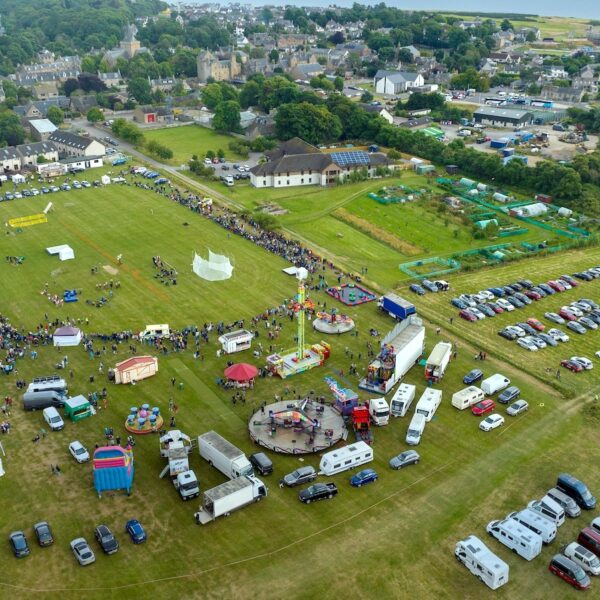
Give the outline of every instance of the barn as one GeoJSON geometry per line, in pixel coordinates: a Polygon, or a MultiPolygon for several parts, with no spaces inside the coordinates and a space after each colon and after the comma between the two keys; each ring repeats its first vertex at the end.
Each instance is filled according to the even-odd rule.
{"type": "Polygon", "coordinates": [[[524,110],[509,109],[501,107],[480,107],[474,113],[474,118],[475,122],[494,126],[507,127],[515,127],[532,124],[534,116],[532,112],[524,110]]]}
{"type": "Polygon", "coordinates": [[[158,358],[146,355],[140,356],[132,357],[116,364],[114,369],[115,383],[120,384],[135,383],[139,381],[152,376],[156,374],[158,370],[158,358]]]}

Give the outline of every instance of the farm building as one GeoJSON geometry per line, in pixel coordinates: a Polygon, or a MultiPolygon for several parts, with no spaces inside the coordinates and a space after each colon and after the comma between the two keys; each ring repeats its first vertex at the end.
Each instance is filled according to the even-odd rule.
{"type": "Polygon", "coordinates": [[[158,359],[149,355],[132,357],[116,364],[114,369],[115,381],[116,384],[136,383],[136,382],[152,376],[156,374],[158,370],[158,359]]]}
{"type": "Polygon", "coordinates": [[[534,117],[533,113],[523,110],[518,110],[495,107],[481,107],[474,112],[474,118],[475,122],[494,126],[511,127],[531,124],[534,117]]]}

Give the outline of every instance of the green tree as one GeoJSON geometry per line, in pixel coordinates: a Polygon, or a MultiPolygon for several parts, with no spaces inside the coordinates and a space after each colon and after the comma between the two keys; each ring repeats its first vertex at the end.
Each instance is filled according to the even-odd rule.
{"type": "Polygon", "coordinates": [[[139,104],[147,104],[151,103],[151,89],[150,84],[146,78],[142,77],[135,77],[129,81],[127,88],[128,94],[134,98],[139,104]]]}
{"type": "Polygon", "coordinates": [[[213,110],[223,101],[223,95],[221,86],[217,83],[210,83],[204,87],[201,93],[202,101],[208,109],[213,110]]]}
{"type": "Polygon", "coordinates": [[[365,91],[361,96],[361,102],[364,103],[368,103],[372,101],[373,101],[374,97],[372,93],[368,91],[365,91]]]}
{"type": "Polygon", "coordinates": [[[500,27],[502,31],[506,31],[514,29],[511,23],[508,19],[504,19],[501,24],[500,27]]]}
{"type": "Polygon", "coordinates": [[[261,94],[261,89],[258,83],[253,80],[249,80],[251,81],[246,82],[240,91],[239,98],[239,103],[242,108],[248,108],[252,106],[257,106],[259,102],[261,94]]]}
{"type": "Polygon", "coordinates": [[[319,106],[305,102],[295,104],[285,104],[280,106],[275,117],[275,122],[277,134],[280,139],[289,139],[295,137],[299,137],[312,144],[319,144],[326,141],[339,139],[342,133],[342,125],[339,118],[331,113],[325,106],[319,106]]]}
{"type": "Polygon", "coordinates": [[[153,155],[162,160],[170,160],[173,156],[173,151],[167,146],[155,140],[150,140],[146,142],[146,148],[149,153],[153,155]]]}
{"type": "Polygon", "coordinates": [[[86,117],[89,123],[95,123],[103,120],[104,116],[101,110],[97,107],[93,107],[88,110],[86,117]]]}
{"type": "Polygon", "coordinates": [[[269,53],[269,61],[272,63],[278,63],[279,61],[279,53],[274,47],[269,53]]]}
{"type": "Polygon", "coordinates": [[[1,143],[11,146],[15,146],[24,142],[25,133],[18,116],[11,110],[5,110],[0,113],[0,143],[1,143]]]}
{"type": "Polygon", "coordinates": [[[121,118],[116,118],[111,127],[114,134],[119,137],[136,145],[142,144],[144,139],[143,133],[136,124],[121,118]]]}
{"type": "Polygon", "coordinates": [[[344,81],[342,77],[337,76],[334,81],[334,86],[335,90],[340,92],[343,91],[344,85],[344,81]]]}
{"type": "Polygon", "coordinates": [[[240,120],[240,107],[239,103],[233,100],[229,100],[221,103],[216,108],[212,124],[216,131],[236,132],[241,131],[240,120]]]}
{"type": "Polygon", "coordinates": [[[49,106],[47,113],[47,117],[55,126],[59,127],[64,121],[64,111],[57,106],[49,106]]]}

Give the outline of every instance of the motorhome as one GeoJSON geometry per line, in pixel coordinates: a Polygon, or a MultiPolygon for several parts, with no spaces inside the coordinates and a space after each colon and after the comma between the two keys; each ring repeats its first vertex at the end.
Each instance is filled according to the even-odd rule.
{"type": "Polygon", "coordinates": [[[546,518],[552,521],[558,526],[560,526],[564,523],[565,515],[564,511],[560,505],[548,496],[544,496],[540,501],[534,500],[528,503],[528,508],[536,511],[546,518]]]}
{"type": "Polygon", "coordinates": [[[405,441],[410,445],[417,445],[420,443],[423,432],[427,421],[424,415],[416,412],[413,416],[409,425],[405,441]]]}
{"type": "Polygon", "coordinates": [[[556,538],[557,530],[556,526],[553,522],[536,512],[529,509],[526,509],[521,511],[516,511],[508,514],[506,518],[515,520],[535,533],[540,535],[544,544],[549,544],[556,538]]]}
{"type": "Polygon", "coordinates": [[[489,534],[494,537],[508,548],[514,551],[527,560],[532,560],[540,554],[542,547],[542,537],[512,519],[505,519],[492,521],[487,525],[486,529],[489,534]]]}
{"type": "Polygon", "coordinates": [[[478,538],[473,535],[471,535],[464,540],[457,542],[455,549],[455,557],[468,568],[470,572],[476,576],[484,583],[493,590],[497,589],[508,582],[509,578],[509,566],[497,556],[489,550],[485,544],[478,538]]]}
{"type": "Polygon", "coordinates": [[[319,467],[321,473],[330,476],[372,461],[374,457],[373,448],[363,441],[359,441],[355,443],[326,453],[322,456],[319,467]]]}
{"type": "Polygon", "coordinates": [[[431,421],[441,402],[442,392],[443,391],[431,388],[426,388],[415,407],[415,414],[422,414],[425,418],[427,422],[431,421]]]}
{"type": "Polygon", "coordinates": [[[485,395],[483,391],[475,386],[469,386],[453,394],[451,403],[456,409],[463,410],[472,406],[485,399],[485,395]]]}
{"type": "Polygon", "coordinates": [[[411,384],[402,383],[399,386],[391,400],[391,414],[395,417],[402,417],[406,415],[416,395],[416,386],[411,384]]]}

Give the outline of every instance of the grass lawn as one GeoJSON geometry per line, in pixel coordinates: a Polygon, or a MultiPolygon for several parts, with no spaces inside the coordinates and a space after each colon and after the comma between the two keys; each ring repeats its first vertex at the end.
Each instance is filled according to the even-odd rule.
{"type": "Polygon", "coordinates": [[[226,159],[233,160],[241,157],[229,150],[229,143],[235,140],[235,137],[218,133],[211,129],[197,125],[187,125],[175,127],[149,130],[144,130],[144,137],[149,140],[155,140],[167,146],[173,151],[174,155],[169,163],[178,166],[187,163],[195,153],[199,158],[203,158],[210,149],[215,153],[220,149],[224,150],[226,159]]]}
{"type": "MultiPolygon", "coordinates": [[[[65,353],[69,359],[69,385],[72,395],[109,387],[109,406],[93,417],[32,443],[43,424],[41,413],[23,413],[14,375],[1,378],[2,394],[15,396],[11,433],[1,437],[5,453],[0,532],[24,529],[32,546],[31,557],[14,560],[5,541],[0,551],[2,561],[1,594],[57,599],[256,598],[482,598],[487,589],[453,559],[454,543],[474,532],[511,566],[510,583],[495,594],[500,598],[574,598],[579,596],[547,571],[550,556],[592,518],[587,514],[562,526],[557,540],[532,562],[522,560],[485,535],[485,523],[520,508],[552,486],[558,473],[567,469],[586,480],[593,492],[600,493],[600,475],[597,469],[597,425],[581,418],[582,396],[567,401],[516,363],[513,367],[492,355],[484,364],[472,359],[485,337],[474,336],[457,323],[438,337],[428,325],[426,355],[440,338],[458,342],[458,354],[440,385],[444,398],[419,447],[421,463],[398,473],[388,470],[388,458],[403,450],[408,416],[375,431],[373,467],[381,474],[378,483],[361,489],[349,488],[348,473],[333,477],[341,492],[334,500],[304,507],[297,499],[297,490],[279,489],[278,478],[302,464],[318,465],[319,457],[272,456],[276,472],[267,479],[269,498],[202,528],[193,523],[197,502],[183,503],[169,483],[157,477],[164,466],[155,436],[138,438],[134,449],[136,469],[132,496],[95,496],[89,464],[76,465],[67,452],[68,443],[77,438],[92,451],[108,425],[124,438],[123,424],[130,407],[147,402],[166,413],[169,396],[178,404],[177,427],[193,436],[214,428],[248,453],[254,451],[245,426],[254,409],[277,394],[290,398],[312,390],[330,397],[322,377],[331,374],[356,390],[357,376],[340,376],[354,360],[361,376],[367,368],[366,343],[378,341],[366,334],[372,326],[384,335],[394,324],[371,304],[340,310],[356,319],[358,335],[329,338],[333,356],[324,366],[289,380],[259,379],[244,405],[233,406],[229,394],[215,384],[229,358],[262,364],[249,350],[233,357],[216,357],[216,334],[202,348],[205,360],[193,360],[192,350],[160,356],[158,375],[133,387],[112,386],[99,371],[100,360],[106,367],[130,354],[126,343],[91,360],[81,348],[40,348],[37,360],[26,357],[17,362],[19,379],[54,373],[56,363],[65,353]],[[487,373],[505,372],[530,402],[530,411],[489,434],[478,430],[479,419],[450,405],[451,393],[463,387],[462,375],[478,365],[487,373]],[[91,532],[101,522],[111,527],[121,541],[121,550],[110,558],[101,554],[91,532]],[[67,545],[71,539],[84,535],[98,556],[95,565],[79,568],[67,545]],[[128,518],[140,518],[150,535],[147,544],[133,547],[122,531],[128,518]],[[54,528],[56,544],[44,550],[34,545],[32,525],[45,518],[54,528]],[[60,464],[62,475],[52,475],[49,464],[60,464]],[[171,387],[172,376],[184,387],[171,387]]],[[[251,317],[293,295],[294,280],[280,273],[283,261],[158,195],[135,188],[114,186],[52,195],[56,207],[47,224],[34,226],[18,234],[1,236],[0,247],[5,256],[26,255],[21,267],[2,262],[2,312],[27,331],[45,316],[90,318],[86,331],[141,330],[149,322],[168,322],[172,327],[251,317]],[[209,248],[232,255],[236,269],[231,281],[207,284],[190,274],[191,251],[209,248]],[[102,272],[102,265],[117,267],[121,287],[106,308],[91,308],[83,300],[96,296],[95,284],[111,278],[102,272]],[[84,289],[80,303],[57,308],[38,293],[45,281],[56,292],[73,287],[84,289]],[[155,280],[151,257],[157,253],[180,271],[177,286],[162,286],[155,280]],[[77,259],[65,264],[45,254],[46,245],[71,243],[77,259]],[[118,268],[113,257],[123,252],[124,264],[118,268]],[[92,265],[101,267],[98,276],[89,274],[92,265]]],[[[0,203],[2,221],[39,211],[48,198],[0,203]]],[[[204,490],[225,480],[194,452],[190,460],[204,490]]],[[[257,342],[280,349],[292,345],[295,327],[284,319],[281,339],[269,343],[263,324],[257,342]]],[[[443,317],[449,294],[417,302],[423,314],[443,317]]],[[[325,213],[317,219],[295,222],[306,232],[326,230],[333,218],[325,213]]],[[[560,267],[594,262],[599,251],[565,255],[560,267]]],[[[361,252],[373,252],[363,236],[346,240],[358,262],[361,252]]],[[[399,272],[391,265],[369,275],[382,287],[399,272]]],[[[407,377],[420,395],[426,386],[421,367],[414,367],[407,377]]],[[[527,272],[550,270],[544,260],[520,263],[527,272]]],[[[331,308],[333,300],[320,291],[310,296],[331,308]]],[[[318,341],[323,337],[306,328],[307,341],[318,341]]],[[[590,382],[598,380],[595,371],[579,376],[590,382]]],[[[466,288],[468,280],[456,278],[451,285],[466,288]]],[[[332,228],[322,243],[333,245],[332,228]]],[[[483,280],[471,276],[470,287],[483,280]]],[[[138,344],[138,353],[153,351],[138,344]]]]}

